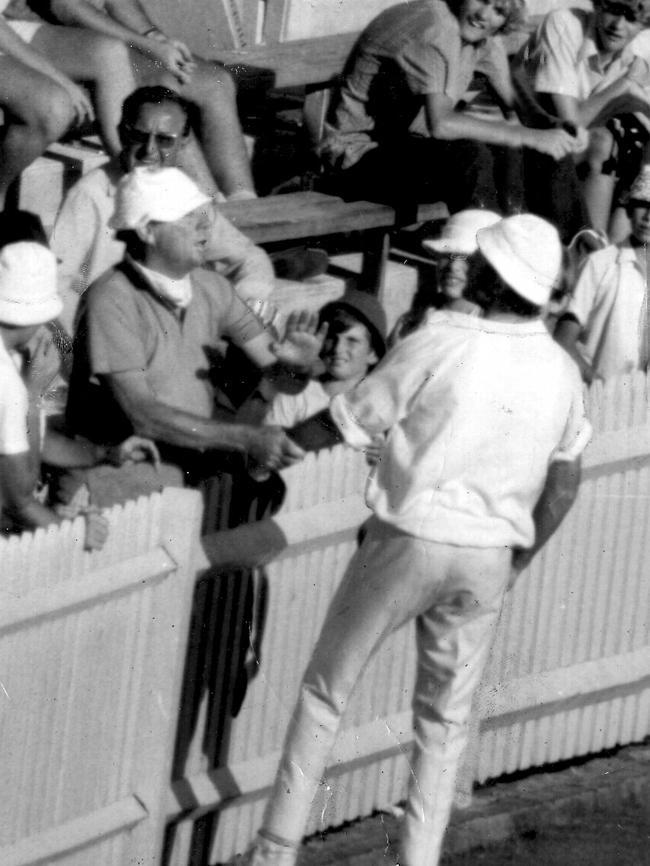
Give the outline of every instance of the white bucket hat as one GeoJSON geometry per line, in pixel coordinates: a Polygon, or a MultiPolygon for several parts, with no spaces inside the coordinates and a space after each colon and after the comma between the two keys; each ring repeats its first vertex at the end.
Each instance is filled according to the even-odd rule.
{"type": "Polygon", "coordinates": [[[422,244],[425,248],[439,254],[448,254],[469,255],[477,251],[476,235],[479,230],[495,224],[501,219],[500,215],[489,210],[479,209],[467,209],[452,215],[445,224],[439,238],[423,240],[422,244]]]}
{"type": "Polygon", "coordinates": [[[552,291],[560,280],[562,265],[562,246],[557,230],[544,219],[530,214],[522,214],[504,218],[494,225],[480,230],[477,235],[478,247],[485,258],[510,288],[527,301],[540,307],[548,303],[552,291]]]}
{"type": "Polygon", "coordinates": [[[137,167],[122,178],[118,184],[116,192],[115,210],[110,222],[111,227],[117,231],[134,229],[144,226],[150,221],[167,222],[176,221],[197,208],[210,204],[211,200],[181,169],[171,167],[163,168],[137,167]]]}
{"type": "Polygon", "coordinates": [[[56,287],[56,258],[52,252],[42,244],[30,241],[22,241],[7,245],[0,250],[0,323],[16,326],[28,326],[42,324],[58,316],[61,312],[63,304],[56,287]]]}

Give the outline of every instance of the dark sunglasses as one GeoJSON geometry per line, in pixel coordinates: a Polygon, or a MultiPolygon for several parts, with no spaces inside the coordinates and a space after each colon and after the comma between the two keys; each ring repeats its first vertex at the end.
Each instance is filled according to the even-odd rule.
{"type": "Polygon", "coordinates": [[[643,21],[645,12],[641,5],[633,6],[624,3],[616,2],[608,2],[608,0],[603,0],[599,5],[600,12],[616,17],[623,17],[629,23],[639,23],[643,21]]]}
{"type": "Polygon", "coordinates": [[[153,133],[138,129],[128,124],[123,124],[122,129],[124,135],[130,143],[140,145],[145,145],[149,143],[152,138],[156,146],[160,151],[165,152],[171,151],[182,136],[164,133],[153,133]]]}

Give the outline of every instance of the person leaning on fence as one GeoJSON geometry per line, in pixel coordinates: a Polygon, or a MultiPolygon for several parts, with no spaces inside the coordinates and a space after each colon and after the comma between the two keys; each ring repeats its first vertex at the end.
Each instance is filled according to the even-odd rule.
{"type": "Polygon", "coordinates": [[[460,104],[475,72],[484,72],[508,115],[517,107],[505,47],[500,34],[518,25],[524,4],[518,0],[418,0],[390,7],[374,19],[363,32],[349,60],[339,94],[333,102],[319,151],[326,167],[326,186],[348,199],[368,199],[405,207],[408,215],[414,202],[445,200],[451,212],[474,206],[501,211],[493,164],[493,147],[530,148],[558,159],[581,148],[581,139],[562,129],[529,129],[512,120],[487,120],[462,112],[460,104]]]}
{"type": "Polygon", "coordinates": [[[506,589],[558,526],[572,503],[578,486],[580,454],[591,434],[583,409],[582,385],[575,366],[553,341],[539,317],[561,268],[561,246],[556,230],[538,217],[520,214],[477,232],[482,259],[472,277],[473,291],[486,310],[484,318],[442,310],[391,350],[378,367],[352,391],[334,398],[328,410],[290,431],[307,450],[342,441],[363,449],[377,432],[388,430],[387,443],[367,488],[367,501],[374,512],[364,542],[353,559],[332,602],[303,681],[259,835],[243,861],[253,866],[292,866],[350,694],[370,657],[389,634],[412,618],[416,619],[417,675],[413,701],[415,748],[410,761],[410,784],[397,860],[400,866],[436,866],[454,794],[457,766],[466,742],[466,726],[473,693],[480,680],[506,589]]]}
{"type": "MultiPolygon", "coordinates": [[[[64,320],[71,334],[79,295],[106,270],[122,260],[125,244],[117,238],[108,223],[114,211],[116,186],[120,178],[137,166],[146,165],[152,167],[178,166],[193,124],[197,121],[195,108],[175,92],[163,87],[141,87],[128,96],[124,103],[119,128],[122,149],[118,157],[84,175],[66,194],[56,219],[51,238],[51,245],[59,261],[59,288],[64,300],[64,320]]],[[[232,282],[236,292],[245,300],[262,301],[268,297],[274,285],[273,268],[267,255],[229,222],[217,209],[212,222],[212,230],[206,259],[232,282]]]]}
{"type": "Polygon", "coordinates": [[[646,166],[630,188],[626,209],[631,223],[631,233],[628,239],[619,244],[610,245],[589,255],[584,264],[568,304],[555,329],[555,338],[569,353],[578,365],[585,381],[589,382],[596,377],[601,379],[647,369],[650,358],[650,322],[647,281],[648,270],[647,249],[650,239],[650,166],[646,166]]]}
{"type": "Polygon", "coordinates": [[[647,0],[596,0],[593,11],[566,8],[553,10],[544,19],[522,55],[538,99],[543,108],[564,121],[589,130],[588,147],[575,159],[582,182],[578,185],[575,165],[569,160],[556,164],[535,155],[530,156],[528,205],[558,225],[565,242],[587,223],[607,236],[608,231],[618,231],[610,218],[612,204],[616,205],[638,173],[650,139],[650,6],[647,0]]]}
{"type": "Polygon", "coordinates": [[[389,337],[390,346],[410,333],[422,324],[426,316],[440,309],[479,315],[483,312],[481,307],[465,295],[473,258],[478,255],[476,235],[479,230],[495,223],[501,219],[500,215],[492,211],[480,209],[468,209],[454,214],[446,220],[438,237],[425,239],[422,244],[426,251],[434,256],[436,268],[436,279],[434,287],[430,282],[422,283],[414,299],[411,309],[399,318],[389,337]]]}
{"type": "MultiPolygon", "coordinates": [[[[210,237],[212,214],[211,200],[179,169],[138,167],[118,183],[112,227],[123,234],[127,252],[125,260],[99,278],[81,298],[66,419],[72,429],[96,443],[111,444],[134,432],[155,439],[175,484],[196,483],[223,467],[224,452],[243,454],[269,469],[279,469],[302,458],[304,452],[279,428],[236,423],[234,409],[212,378],[212,358],[216,347],[223,339],[234,342],[275,388],[303,387],[319,354],[322,338],[310,317],[301,315],[289,321],[284,340],[279,344],[254,313],[238,298],[228,280],[202,267],[210,237]]],[[[158,489],[163,481],[159,472],[136,478],[134,473],[97,481],[93,497],[102,504],[102,483],[107,496],[121,498],[158,489]]]]}
{"type": "MultiPolygon", "coordinates": [[[[5,246],[0,252],[0,523],[3,532],[28,530],[60,523],[62,517],[41,502],[35,494],[40,475],[40,460],[56,466],[92,466],[106,459],[118,464],[157,456],[153,443],[136,437],[109,448],[87,442],[74,441],[50,429],[41,431],[37,408],[29,399],[39,372],[34,356],[23,356],[27,346],[41,325],[55,318],[62,309],[61,300],[56,290],[56,259],[40,242],[22,241],[5,246]]],[[[98,512],[89,509],[84,513],[85,525],[84,545],[90,549],[102,548],[107,536],[108,523],[98,512]]]]}

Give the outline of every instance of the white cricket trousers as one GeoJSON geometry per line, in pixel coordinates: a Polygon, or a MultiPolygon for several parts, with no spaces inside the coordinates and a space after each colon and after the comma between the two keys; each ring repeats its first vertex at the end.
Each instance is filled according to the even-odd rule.
{"type": "Polygon", "coordinates": [[[374,652],[389,634],[415,616],[416,620],[417,673],[413,702],[415,746],[411,762],[411,778],[399,849],[399,866],[436,866],[453,801],[457,768],[466,743],[472,697],[482,675],[510,573],[511,552],[510,548],[468,548],[422,540],[373,519],[361,548],[356,553],[331,604],[317,644],[305,674],[261,830],[266,838],[298,846],[303,836],[313,798],[322,776],[352,689],[374,652]]]}

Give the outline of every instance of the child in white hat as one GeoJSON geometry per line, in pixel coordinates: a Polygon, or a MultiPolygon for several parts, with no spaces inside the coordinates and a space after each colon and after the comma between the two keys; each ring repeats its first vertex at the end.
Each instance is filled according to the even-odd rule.
{"type": "Polygon", "coordinates": [[[630,237],[618,244],[611,244],[589,255],[582,268],[570,300],[556,327],[555,338],[575,360],[585,381],[630,373],[636,370],[646,370],[650,361],[650,321],[648,311],[647,277],[648,273],[646,248],[650,240],[650,166],[645,166],[632,185],[626,203],[626,209],[631,227],[630,237]]]}
{"type": "MultiPolygon", "coordinates": [[[[29,396],[30,378],[37,373],[28,360],[21,373],[16,362],[41,325],[61,314],[62,302],[56,290],[56,259],[49,249],[37,242],[19,241],[0,249],[0,525],[3,531],[17,531],[37,528],[60,522],[61,518],[36,498],[35,489],[38,479],[33,454],[40,452],[43,460],[53,465],[66,466],[78,465],[89,466],[104,460],[123,462],[128,459],[141,460],[150,455],[156,457],[154,446],[146,440],[133,438],[112,449],[101,448],[84,442],[71,440],[53,431],[46,431],[41,444],[38,425],[29,396]]],[[[84,543],[88,549],[97,549],[104,545],[108,530],[107,520],[95,511],[89,510],[85,515],[86,527],[84,543]]]]}

